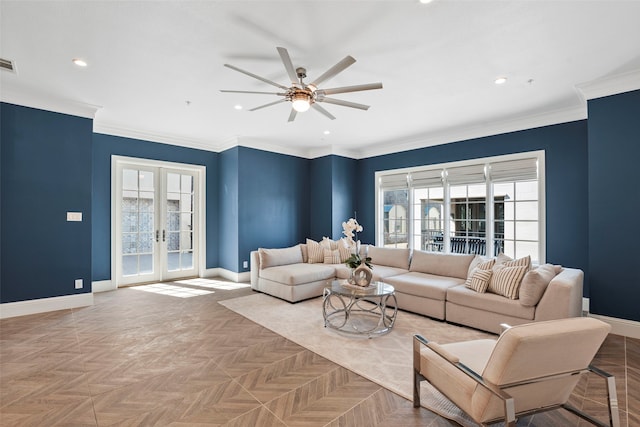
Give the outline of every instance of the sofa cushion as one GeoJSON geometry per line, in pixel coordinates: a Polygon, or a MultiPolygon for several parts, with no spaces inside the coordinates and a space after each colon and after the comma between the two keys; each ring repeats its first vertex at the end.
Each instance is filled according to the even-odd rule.
{"type": "Polygon", "coordinates": [[[299,263],[297,264],[283,265],[260,270],[260,277],[276,282],[291,286],[313,282],[317,281],[333,279],[335,276],[335,269],[332,265],[320,264],[309,264],[299,263]]]}
{"type": "Polygon", "coordinates": [[[447,289],[447,301],[453,304],[490,312],[497,313],[506,316],[510,316],[530,320],[534,320],[535,311],[535,307],[526,307],[520,304],[518,300],[512,300],[496,294],[490,293],[478,293],[463,285],[454,287],[447,289]]]}
{"type": "Polygon", "coordinates": [[[441,276],[453,277],[463,279],[467,278],[469,270],[469,265],[476,255],[456,254],[445,254],[437,252],[414,251],[412,256],[411,263],[409,270],[413,272],[418,272],[431,274],[441,276]]]}
{"type": "Polygon", "coordinates": [[[408,270],[401,268],[394,267],[390,267],[385,265],[373,265],[372,271],[373,275],[372,280],[377,281],[385,281],[385,278],[389,277],[396,276],[403,274],[408,273],[408,270]]]}
{"type": "Polygon", "coordinates": [[[383,248],[369,245],[367,255],[372,258],[372,264],[377,265],[393,267],[408,270],[409,268],[409,262],[410,250],[403,248],[383,248]]]}
{"type": "Polygon", "coordinates": [[[489,291],[506,297],[512,299],[518,299],[520,284],[528,269],[526,266],[511,266],[509,267],[504,267],[494,271],[491,277],[491,283],[489,286],[489,291]]]}
{"type": "Polygon", "coordinates": [[[384,281],[394,286],[395,290],[402,293],[412,295],[438,300],[444,301],[448,289],[464,283],[464,280],[456,278],[435,275],[417,272],[410,272],[399,276],[387,277],[384,281]]]}
{"type": "Polygon", "coordinates": [[[465,286],[477,292],[482,293],[486,292],[487,288],[488,288],[490,279],[493,273],[491,269],[482,269],[477,267],[472,274],[465,283],[465,286]]]}
{"type": "Polygon", "coordinates": [[[260,265],[262,269],[276,266],[299,263],[303,263],[302,249],[301,251],[300,244],[292,247],[287,248],[269,249],[259,248],[260,265]]]}
{"type": "Polygon", "coordinates": [[[324,248],[320,243],[310,239],[306,239],[308,262],[309,264],[318,263],[324,263],[324,248]]]}
{"type": "Polygon", "coordinates": [[[533,270],[528,271],[525,275],[520,286],[519,297],[520,303],[524,306],[536,306],[540,300],[550,282],[559,272],[559,267],[551,264],[545,264],[533,270]]]}

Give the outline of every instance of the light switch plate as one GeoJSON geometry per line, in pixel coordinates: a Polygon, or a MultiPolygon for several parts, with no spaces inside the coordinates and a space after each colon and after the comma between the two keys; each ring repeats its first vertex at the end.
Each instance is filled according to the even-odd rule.
{"type": "Polygon", "coordinates": [[[67,221],[72,221],[81,222],[82,220],[82,212],[67,212],[67,221]]]}

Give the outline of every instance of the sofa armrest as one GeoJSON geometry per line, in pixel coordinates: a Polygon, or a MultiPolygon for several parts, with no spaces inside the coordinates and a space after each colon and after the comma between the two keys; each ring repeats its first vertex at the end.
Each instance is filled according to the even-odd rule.
{"type": "Polygon", "coordinates": [[[250,274],[251,272],[250,280],[252,289],[259,290],[258,286],[258,282],[260,265],[260,257],[258,251],[252,251],[250,254],[250,274]]]}
{"type": "Polygon", "coordinates": [[[582,309],[583,287],[584,274],[582,270],[570,268],[564,268],[562,272],[554,277],[549,284],[535,310],[535,321],[539,321],[582,316],[582,309]]]}

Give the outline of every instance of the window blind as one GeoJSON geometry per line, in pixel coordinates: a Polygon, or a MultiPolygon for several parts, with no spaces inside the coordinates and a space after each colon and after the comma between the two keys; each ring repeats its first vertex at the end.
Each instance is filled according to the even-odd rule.
{"type": "Polygon", "coordinates": [[[536,158],[529,158],[523,159],[509,161],[490,163],[490,177],[493,182],[518,181],[523,180],[534,180],[538,178],[538,163],[536,158]]]}
{"type": "Polygon", "coordinates": [[[408,188],[408,173],[402,173],[398,174],[385,175],[380,177],[380,187],[384,189],[401,188],[408,188]]]}
{"type": "Polygon", "coordinates": [[[441,187],[443,184],[442,169],[434,169],[430,170],[412,172],[410,177],[411,179],[411,185],[414,187],[441,187]]]}
{"type": "Polygon", "coordinates": [[[452,185],[461,185],[482,183],[486,182],[485,173],[485,164],[477,164],[466,166],[449,168],[446,170],[447,174],[447,181],[452,185]]]}

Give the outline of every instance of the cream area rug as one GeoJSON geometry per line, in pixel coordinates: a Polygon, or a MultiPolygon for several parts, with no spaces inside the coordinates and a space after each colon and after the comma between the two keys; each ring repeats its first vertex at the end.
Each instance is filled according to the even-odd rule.
{"type": "MultiPolygon", "coordinates": [[[[414,334],[420,334],[429,340],[444,344],[475,339],[492,338],[497,337],[491,334],[445,323],[407,312],[399,311],[393,329],[387,334],[370,338],[344,334],[324,326],[321,297],[293,304],[264,294],[255,294],[247,296],[218,302],[237,313],[318,354],[370,380],[411,401],[413,394],[413,384],[412,343],[414,334]]],[[[471,420],[454,405],[424,382],[421,392],[423,406],[464,426],[476,426],[471,420]]]]}

